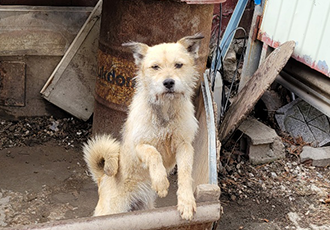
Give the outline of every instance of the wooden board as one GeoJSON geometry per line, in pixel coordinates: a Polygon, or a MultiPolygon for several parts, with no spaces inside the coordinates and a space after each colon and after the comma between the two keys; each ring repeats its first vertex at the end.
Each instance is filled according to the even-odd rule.
{"type": "Polygon", "coordinates": [[[222,143],[226,142],[230,136],[246,117],[252,110],[257,102],[268,88],[285,65],[289,59],[293,52],[295,45],[295,41],[288,41],[280,46],[272,52],[260,66],[251,78],[237,96],[229,109],[226,113],[223,121],[220,126],[219,133],[219,138],[222,143]]]}
{"type": "Polygon", "coordinates": [[[70,46],[60,62],[40,92],[44,98],[59,107],[78,118],[84,120],[88,120],[93,112],[94,104],[94,98],[93,96],[95,83],[95,79],[97,72],[97,61],[98,39],[100,24],[101,6],[102,1],[99,1],[76,37],[70,46]]]}

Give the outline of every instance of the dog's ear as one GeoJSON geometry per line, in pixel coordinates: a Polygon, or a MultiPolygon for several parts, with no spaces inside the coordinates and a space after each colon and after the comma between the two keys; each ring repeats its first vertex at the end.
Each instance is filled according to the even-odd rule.
{"type": "Polygon", "coordinates": [[[130,48],[133,52],[133,56],[135,60],[135,63],[138,67],[141,63],[141,62],[145,56],[149,47],[145,44],[136,42],[127,42],[129,43],[124,43],[121,45],[130,48]]]}
{"type": "Polygon", "coordinates": [[[205,37],[201,34],[199,33],[192,36],[188,36],[183,38],[176,42],[184,46],[191,55],[196,59],[198,58],[198,51],[201,43],[201,39],[202,39],[205,37]]]}

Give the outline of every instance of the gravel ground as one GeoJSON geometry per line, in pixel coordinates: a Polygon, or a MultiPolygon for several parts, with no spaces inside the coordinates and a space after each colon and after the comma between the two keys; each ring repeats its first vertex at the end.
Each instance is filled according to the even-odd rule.
{"type": "Polygon", "coordinates": [[[15,121],[10,121],[0,120],[0,165],[2,177],[0,179],[0,227],[14,227],[20,225],[26,225],[87,216],[91,216],[97,200],[97,187],[92,181],[86,169],[86,166],[82,156],[81,146],[82,142],[85,142],[91,133],[92,122],[83,122],[74,118],[70,118],[56,119],[52,117],[36,117],[22,119],[15,121]]]}
{"type": "Polygon", "coordinates": [[[286,158],[268,164],[260,165],[251,165],[246,155],[234,148],[230,152],[223,149],[222,160],[225,170],[219,176],[219,182],[222,192],[221,200],[224,208],[224,213],[220,222],[221,230],[230,229],[293,229],[308,230],[306,229],[325,230],[330,229],[330,171],[329,167],[312,167],[310,161],[301,163],[299,156],[304,144],[301,140],[294,140],[288,136],[283,135],[282,139],[286,149],[286,158]]]}
{"type": "Polygon", "coordinates": [[[56,119],[52,117],[36,117],[34,118],[27,118],[14,121],[10,121],[0,120],[0,144],[1,142],[0,149],[24,146],[33,146],[41,144],[51,140],[56,140],[59,145],[68,148],[81,148],[81,143],[86,141],[91,132],[92,125],[91,121],[83,122],[72,117],[70,118],[56,119]]]}

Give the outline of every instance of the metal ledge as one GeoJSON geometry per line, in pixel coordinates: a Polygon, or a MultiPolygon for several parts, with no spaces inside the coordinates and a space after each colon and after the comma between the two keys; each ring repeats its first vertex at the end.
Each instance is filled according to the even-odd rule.
{"type": "Polygon", "coordinates": [[[197,211],[193,220],[189,221],[181,219],[179,213],[175,207],[158,208],[152,210],[131,212],[127,213],[96,217],[92,217],[60,221],[32,226],[15,227],[15,229],[44,230],[50,230],[54,229],[59,230],[90,230],[94,229],[103,230],[142,229],[146,230],[151,229],[200,229],[200,227],[204,228],[220,218],[220,203],[219,202],[206,202],[197,204],[197,211]]]}

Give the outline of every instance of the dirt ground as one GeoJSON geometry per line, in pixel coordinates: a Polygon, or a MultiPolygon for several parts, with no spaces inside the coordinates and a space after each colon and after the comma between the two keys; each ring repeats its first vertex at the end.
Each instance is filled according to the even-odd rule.
{"type": "MultiPolygon", "coordinates": [[[[73,118],[55,119],[50,117],[22,119],[18,121],[0,121],[0,168],[1,172],[0,185],[0,227],[8,228],[23,225],[90,216],[97,202],[97,188],[89,176],[82,156],[81,145],[91,133],[91,122],[82,122],[73,118]]],[[[318,230],[330,230],[330,169],[311,167],[310,162],[300,163],[299,154],[301,143],[284,137],[283,141],[287,149],[287,158],[269,164],[254,166],[249,163],[247,156],[234,148],[230,151],[224,151],[221,161],[226,171],[219,173],[219,182],[222,192],[220,199],[224,210],[217,229],[222,230],[248,229],[253,230],[275,230],[279,229],[318,230]]],[[[170,201],[175,205],[175,187],[174,185],[172,195],[159,203],[166,203],[170,201]]]]}

